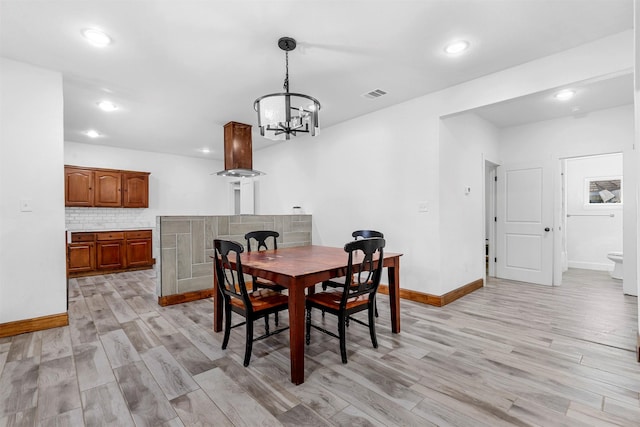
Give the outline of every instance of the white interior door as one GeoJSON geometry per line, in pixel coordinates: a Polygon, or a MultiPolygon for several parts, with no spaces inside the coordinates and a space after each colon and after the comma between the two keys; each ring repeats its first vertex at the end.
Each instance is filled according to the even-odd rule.
{"type": "Polygon", "coordinates": [[[546,285],[553,285],[553,175],[551,165],[537,163],[533,164],[505,165],[497,167],[497,237],[496,248],[497,252],[496,269],[497,277],[546,285]]]}

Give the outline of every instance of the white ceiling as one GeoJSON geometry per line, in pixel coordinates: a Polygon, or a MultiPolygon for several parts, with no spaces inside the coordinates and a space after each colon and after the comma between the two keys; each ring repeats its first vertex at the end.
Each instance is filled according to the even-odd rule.
{"type": "MultiPolygon", "coordinates": [[[[629,29],[633,26],[633,0],[384,0],[288,0],[276,1],[130,0],[126,1],[86,0],[0,0],[0,56],[60,71],[64,78],[65,140],[201,157],[222,159],[222,126],[230,120],[254,125],[254,150],[272,143],[256,134],[257,121],[252,101],[266,93],[281,92],[284,76],[284,54],[276,45],[281,36],[295,37],[299,47],[289,55],[290,91],[308,94],[321,101],[320,124],[324,128],[400,102],[629,29]],[[113,45],[100,49],[88,45],[79,32],[86,27],[100,27],[114,38],[113,45]],[[449,57],[443,53],[444,44],[459,37],[471,42],[471,50],[463,56],[449,57]],[[95,107],[101,99],[113,100],[120,110],[106,114],[95,107]],[[373,101],[361,95],[375,89],[382,89],[389,94],[373,101]],[[94,140],[83,133],[92,127],[105,135],[94,140]],[[208,155],[198,151],[206,146],[214,151],[208,155]]],[[[550,118],[567,111],[541,104],[547,93],[508,102],[507,108],[494,105],[477,113],[500,126],[521,124],[535,117],[550,118]]],[[[608,107],[632,102],[632,81],[624,76],[609,82],[587,82],[579,90],[582,112],[595,105],[608,107]],[[606,94],[607,100],[588,101],[591,83],[599,84],[596,94],[606,94]]]]}
{"type": "Polygon", "coordinates": [[[521,97],[495,104],[479,108],[472,111],[501,128],[515,126],[557,118],[572,116],[576,118],[581,118],[593,111],[630,104],[634,103],[633,72],[625,74],[582,82],[578,82],[564,89],[572,90],[575,94],[572,99],[565,101],[558,101],[555,97],[559,90],[552,90],[521,97]]]}

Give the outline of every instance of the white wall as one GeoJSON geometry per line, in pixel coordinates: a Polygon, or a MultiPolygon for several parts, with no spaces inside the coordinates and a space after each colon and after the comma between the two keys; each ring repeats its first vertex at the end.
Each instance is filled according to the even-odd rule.
{"type": "Polygon", "coordinates": [[[623,246],[623,206],[619,204],[588,204],[588,193],[584,193],[589,181],[599,177],[622,177],[623,171],[623,158],[622,153],[605,155],[573,158],[566,160],[565,176],[566,184],[566,201],[567,215],[566,226],[568,267],[575,268],[610,271],[614,269],[614,263],[607,258],[608,253],[614,251],[622,252],[623,246]]]}
{"type": "MultiPolygon", "coordinates": [[[[463,203],[448,202],[442,207],[440,190],[443,180],[457,173],[467,173],[458,165],[481,164],[480,151],[453,150],[442,154],[440,118],[477,107],[557,87],[578,81],[630,69],[634,64],[630,54],[633,44],[633,31],[628,31],[574,49],[534,61],[400,104],[325,129],[315,138],[301,138],[258,151],[254,155],[254,159],[268,175],[261,179],[257,213],[289,213],[291,204],[278,202],[281,194],[291,194],[290,201],[301,203],[307,212],[313,213],[314,230],[313,241],[318,244],[341,245],[348,240],[353,229],[370,227],[383,231],[387,240],[387,251],[402,252],[401,284],[403,288],[439,295],[467,284],[469,276],[450,277],[448,272],[460,269],[460,262],[467,263],[471,273],[477,270],[474,248],[480,248],[484,239],[482,222],[472,225],[473,231],[450,240],[443,232],[443,215],[459,218],[475,215],[482,220],[484,214],[482,198],[471,197],[463,203]],[[429,212],[418,212],[418,203],[425,201],[429,207],[429,212]],[[442,255],[465,253],[464,258],[442,255]]],[[[482,175],[476,178],[472,171],[467,180],[481,183],[468,185],[479,187],[484,179],[482,175]]],[[[478,259],[482,261],[482,253],[479,249],[478,259]]]]}
{"type": "Polygon", "coordinates": [[[62,74],[0,58],[0,313],[0,324],[8,322],[64,313],[67,309],[64,226],[63,140],[63,113],[62,74]],[[32,212],[22,212],[20,208],[22,199],[30,200],[32,212]]]}
{"type": "Polygon", "coordinates": [[[425,284],[439,285],[440,258],[438,248],[439,242],[438,215],[438,146],[437,133],[439,118],[434,112],[428,114],[423,100],[415,100],[345,122],[322,131],[320,136],[313,138],[301,138],[256,152],[254,156],[259,163],[270,166],[262,168],[268,175],[261,179],[260,201],[261,207],[257,213],[288,213],[291,205],[282,206],[277,198],[288,193],[290,202],[299,201],[307,213],[313,213],[313,243],[340,247],[351,238],[351,232],[356,229],[370,228],[384,232],[387,243],[386,251],[404,253],[401,270],[403,287],[425,291],[425,284]],[[418,201],[427,201],[430,212],[418,213],[418,201]],[[416,126],[406,126],[406,120],[413,122],[416,126]]]}
{"type": "Polygon", "coordinates": [[[446,293],[446,283],[467,284],[485,276],[485,208],[478,210],[478,206],[485,207],[485,159],[494,161],[498,158],[499,136],[498,128],[474,114],[469,113],[442,120],[440,131],[440,228],[443,241],[441,246],[442,284],[444,285],[439,294],[446,293]],[[452,259],[457,264],[457,268],[451,268],[452,259]],[[469,187],[471,192],[466,192],[469,187]]]}
{"type": "Polygon", "coordinates": [[[623,152],[626,143],[633,141],[633,105],[629,105],[620,107],[597,111],[577,118],[570,117],[544,121],[502,129],[500,133],[500,150],[501,160],[505,162],[526,162],[530,160],[547,159],[552,158],[557,159],[619,152],[623,152]]]}
{"type": "Polygon", "coordinates": [[[146,222],[148,227],[155,227],[156,215],[219,215],[230,214],[228,178],[210,175],[224,168],[223,161],[203,159],[159,153],[155,153],[67,141],[64,145],[64,164],[90,167],[119,169],[150,172],[149,181],[149,209],[111,209],[112,212],[134,211],[136,215],[136,226],[146,222]]]}

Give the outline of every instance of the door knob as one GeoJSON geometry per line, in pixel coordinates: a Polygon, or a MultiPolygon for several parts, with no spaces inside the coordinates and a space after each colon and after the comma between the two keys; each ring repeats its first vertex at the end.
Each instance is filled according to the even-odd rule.
{"type": "Polygon", "coordinates": [[[550,230],[549,226],[548,228],[547,226],[544,230],[545,232],[549,232],[550,230]]]}

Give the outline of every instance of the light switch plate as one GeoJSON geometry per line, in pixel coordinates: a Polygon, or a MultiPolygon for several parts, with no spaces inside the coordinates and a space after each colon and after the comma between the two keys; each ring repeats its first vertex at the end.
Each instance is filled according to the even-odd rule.
{"type": "Polygon", "coordinates": [[[20,210],[23,212],[32,212],[32,200],[30,199],[21,199],[20,202],[20,210]]]}

